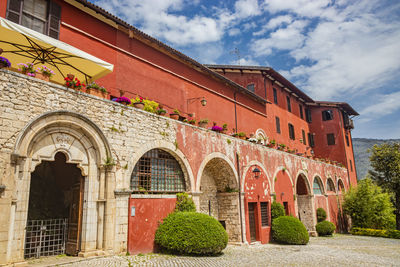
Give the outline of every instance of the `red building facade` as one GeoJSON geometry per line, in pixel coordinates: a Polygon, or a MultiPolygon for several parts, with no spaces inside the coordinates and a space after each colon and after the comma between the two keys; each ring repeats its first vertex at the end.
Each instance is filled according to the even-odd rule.
{"type": "MultiPolygon", "coordinates": [[[[175,143],[168,146],[180,144],[179,149],[187,163],[178,162],[180,167],[185,166],[192,174],[191,185],[184,190],[192,195],[200,212],[208,213],[220,221],[227,229],[231,242],[269,242],[271,221],[270,214],[271,202],[276,201],[283,204],[287,214],[299,217],[310,232],[314,232],[316,220],[315,210],[320,206],[328,212],[328,219],[336,224],[340,230],[344,230],[340,198],[341,192],[357,184],[351,137],[352,122],[349,116],[359,115],[347,103],[315,101],[271,68],[217,65],[203,65],[149,36],[87,1],[81,0],[41,0],[48,7],[44,24],[46,28],[55,16],[57,26],[51,34],[48,28],[45,33],[114,65],[114,72],[96,81],[108,89],[111,96],[118,96],[122,93],[129,98],[140,96],[160,103],[170,112],[177,108],[184,117],[191,113],[198,120],[208,118],[210,127],[214,121],[217,125],[228,124],[228,133],[246,132],[247,137],[259,138],[259,145],[242,140],[233,142],[227,136],[208,131],[200,132],[195,128],[178,124],[175,143]],[[199,99],[207,99],[207,106],[200,105],[199,99]],[[264,145],[275,142],[274,148],[268,148],[264,145]],[[277,150],[279,143],[286,147],[281,151],[277,150]]],[[[127,250],[132,253],[153,251],[154,233],[158,222],[174,209],[174,200],[170,195],[161,194],[166,190],[155,191],[148,195],[141,194],[141,190],[151,191],[153,184],[144,184],[138,173],[138,184],[130,188],[133,192],[129,199],[127,250]]],[[[24,0],[9,0],[0,2],[0,16],[21,24],[24,7],[24,0]]],[[[147,154],[152,149],[167,150],[155,144],[141,152],[135,163],[135,168],[158,159],[147,154]]],[[[137,169],[132,169],[132,185],[135,181],[134,174],[137,169]]],[[[163,156],[163,162],[168,160],[168,156],[163,156]]],[[[185,177],[189,171],[182,170],[185,177]]]]}

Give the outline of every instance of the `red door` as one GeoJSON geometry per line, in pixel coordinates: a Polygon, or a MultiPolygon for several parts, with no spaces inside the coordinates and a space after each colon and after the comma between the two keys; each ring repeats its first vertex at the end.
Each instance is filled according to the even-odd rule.
{"type": "Polygon", "coordinates": [[[146,199],[141,198],[139,199],[131,198],[129,208],[128,242],[128,251],[130,254],[147,253],[154,251],[154,241],[155,233],[160,221],[175,209],[176,198],[160,198],[156,199],[152,198],[146,199]]]}

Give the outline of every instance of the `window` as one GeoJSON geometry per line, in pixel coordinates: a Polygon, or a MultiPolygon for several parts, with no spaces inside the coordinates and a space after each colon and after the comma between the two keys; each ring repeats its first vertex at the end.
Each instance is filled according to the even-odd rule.
{"type": "Polygon", "coordinates": [[[289,123],[288,125],[289,131],[289,135],[290,139],[295,140],[295,134],[294,127],[293,125],[289,123]]]}
{"type": "Polygon", "coordinates": [[[326,110],[322,111],[322,117],[323,121],[332,120],[333,118],[333,111],[331,110],[326,110]]]}
{"type": "Polygon", "coordinates": [[[301,119],[304,119],[303,108],[303,107],[300,103],[299,106],[299,110],[301,119]]]}
{"type": "Polygon", "coordinates": [[[315,146],[314,139],[314,135],[312,133],[308,133],[308,142],[310,147],[314,147],[315,146]]]}
{"type": "Polygon", "coordinates": [[[7,11],[7,19],[13,22],[17,23],[34,30],[47,35],[54,38],[58,39],[60,23],[61,13],[61,7],[57,4],[51,1],[45,0],[9,0],[7,11]]]}
{"type": "Polygon", "coordinates": [[[353,173],[353,169],[352,160],[349,161],[350,169],[353,173]]]}
{"type": "Polygon", "coordinates": [[[306,139],[305,131],[303,129],[302,131],[302,140],[304,145],[306,145],[307,144],[306,139]]]}
{"type": "Polygon", "coordinates": [[[268,226],[269,224],[269,203],[267,202],[260,202],[261,216],[261,225],[264,226],[268,226]]]}
{"type": "Polygon", "coordinates": [[[310,123],[312,122],[311,110],[307,108],[305,109],[306,121],[310,123]]]}
{"type": "Polygon", "coordinates": [[[279,104],[278,103],[277,91],[276,88],[273,88],[273,92],[274,102],[275,104],[279,104]]]}
{"type": "Polygon", "coordinates": [[[290,96],[288,96],[286,97],[287,101],[287,108],[289,112],[293,111],[291,109],[291,105],[290,96]]]}
{"type": "Polygon", "coordinates": [[[329,133],[328,135],[327,133],[327,139],[328,145],[335,145],[335,137],[333,133],[329,133]]]}
{"type": "Polygon", "coordinates": [[[288,202],[283,202],[283,204],[285,211],[285,215],[289,216],[289,209],[288,202]]]}
{"type": "Polygon", "coordinates": [[[183,173],[179,164],[175,158],[165,151],[158,149],[152,149],[144,154],[140,159],[136,165],[131,176],[131,188],[134,192],[138,192],[161,193],[166,192],[170,193],[175,192],[181,192],[185,191],[185,185],[183,173]]]}
{"type": "Polygon", "coordinates": [[[322,188],[320,179],[317,176],[314,180],[313,185],[313,191],[314,195],[318,195],[316,194],[321,195],[322,193],[322,188]]]}
{"type": "Polygon", "coordinates": [[[276,117],[276,131],[277,133],[281,133],[280,125],[280,121],[279,117],[276,117]]]}
{"type": "Polygon", "coordinates": [[[345,136],[346,141],[346,145],[349,146],[349,137],[347,133],[345,136]]]}
{"type": "Polygon", "coordinates": [[[252,92],[255,92],[255,86],[252,82],[252,84],[248,84],[247,87],[248,90],[252,92]]]}
{"type": "Polygon", "coordinates": [[[334,184],[332,180],[333,179],[328,178],[327,185],[327,191],[330,192],[335,192],[335,189],[334,184]]]}

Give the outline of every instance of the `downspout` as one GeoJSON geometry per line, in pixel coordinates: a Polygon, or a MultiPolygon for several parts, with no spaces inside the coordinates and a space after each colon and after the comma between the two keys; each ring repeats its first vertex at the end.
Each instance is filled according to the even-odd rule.
{"type": "Polygon", "coordinates": [[[239,159],[239,155],[236,151],[237,172],[239,185],[238,187],[239,191],[238,195],[239,201],[239,206],[240,224],[241,241],[242,243],[244,242],[243,235],[243,228],[242,211],[241,194],[241,181],[240,168],[239,159]]]}
{"type": "MultiPolygon", "coordinates": [[[[357,183],[358,181],[357,170],[355,161],[354,152],[354,148],[353,143],[351,130],[349,128],[349,132],[350,138],[351,146],[353,158],[354,171],[355,173],[357,183]]],[[[355,118],[354,117],[354,116],[350,118],[351,119],[355,118]]]]}
{"type": "MultiPolygon", "coordinates": [[[[349,164],[346,151],[346,145],[345,136],[342,136],[342,138],[344,145],[344,150],[346,163],[347,167],[348,179],[349,187],[351,187],[351,182],[350,175],[349,164]]],[[[343,135],[343,130],[346,131],[344,127],[343,115],[340,113],[344,112],[342,110],[338,109],[339,113],[339,120],[341,131],[340,131],[343,135]]]]}
{"type": "Polygon", "coordinates": [[[235,90],[234,95],[234,105],[235,121],[235,133],[239,132],[238,131],[237,118],[237,114],[236,99],[236,93],[237,93],[235,90]]]}

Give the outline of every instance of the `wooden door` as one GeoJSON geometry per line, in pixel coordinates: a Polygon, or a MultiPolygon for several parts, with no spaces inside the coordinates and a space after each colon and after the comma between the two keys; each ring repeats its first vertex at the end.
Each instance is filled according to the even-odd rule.
{"type": "Polygon", "coordinates": [[[72,202],[70,208],[70,212],[69,216],[67,237],[66,250],[66,255],[77,255],[80,250],[81,226],[82,216],[83,200],[84,182],[82,177],[79,183],[74,184],[72,187],[72,202]]]}
{"type": "Polygon", "coordinates": [[[250,241],[252,242],[256,241],[256,215],[255,217],[256,205],[258,203],[248,203],[248,211],[249,221],[250,237],[250,241]]]}

